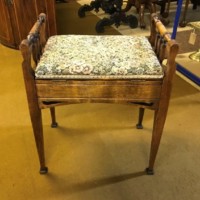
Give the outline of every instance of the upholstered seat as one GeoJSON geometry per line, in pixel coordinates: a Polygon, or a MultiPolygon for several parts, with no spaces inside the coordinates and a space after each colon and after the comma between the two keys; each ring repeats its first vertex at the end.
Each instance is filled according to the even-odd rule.
{"type": "Polygon", "coordinates": [[[147,38],[143,36],[102,36],[80,35],[59,35],[50,37],[45,47],[45,51],[38,64],[35,73],[37,79],[100,79],[104,78],[106,79],[110,78],[117,79],[129,79],[136,78],[143,79],[145,78],[158,79],[163,77],[163,70],[147,38]]]}

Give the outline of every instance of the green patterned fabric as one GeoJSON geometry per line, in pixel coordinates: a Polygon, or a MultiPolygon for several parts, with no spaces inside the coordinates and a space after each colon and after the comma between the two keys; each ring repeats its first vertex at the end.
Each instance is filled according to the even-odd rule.
{"type": "Polygon", "coordinates": [[[155,79],[163,77],[163,70],[147,38],[142,36],[134,37],[136,36],[123,36],[119,35],[111,36],[102,36],[80,35],[57,35],[49,38],[45,47],[45,50],[36,69],[35,73],[36,79],[107,79],[112,78],[114,79],[151,78],[155,79]]]}

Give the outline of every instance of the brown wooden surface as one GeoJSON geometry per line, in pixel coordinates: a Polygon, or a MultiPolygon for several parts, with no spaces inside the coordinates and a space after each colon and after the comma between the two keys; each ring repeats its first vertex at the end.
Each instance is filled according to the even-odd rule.
{"type": "MultiPolygon", "coordinates": [[[[90,80],[91,79],[83,80],[35,80],[34,71],[31,65],[31,52],[34,56],[36,65],[39,60],[42,53],[46,34],[45,28],[45,24],[38,20],[31,30],[32,35],[40,36],[39,40],[32,40],[30,36],[28,40],[23,40],[20,46],[23,58],[23,63],[22,65],[30,113],[34,133],[41,167],[42,173],[46,172],[45,164],[43,138],[41,115],[41,109],[46,108],[51,108],[52,123],[56,125],[55,112],[54,107],[60,105],[71,103],[95,102],[112,103],[128,103],[134,104],[140,107],[139,124],[138,128],[142,127],[142,121],[144,112],[144,108],[148,108],[154,110],[155,114],[152,135],[151,147],[149,161],[149,165],[147,169],[147,174],[152,174],[153,172],[154,164],[158,150],[165,122],[169,103],[173,77],[176,67],[175,58],[178,52],[178,46],[175,41],[170,39],[170,36],[165,28],[156,15],[152,14],[151,32],[149,40],[160,62],[167,58],[166,66],[163,66],[164,76],[162,79],[145,79],[141,80],[135,79],[125,80],[106,79],[90,80]]],[[[41,14],[40,19],[46,16],[45,14],[41,14]]]]}
{"type": "Polygon", "coordinates": [[[133,81],[127,81],[121,80],[115,81],[89,80],[85,81],[75,80],[73,81],[42,81],[36,81],[37,94],[39,99],[41,98],[45,99],[52,98],[56,99],[61,98],[69,98],[73,99],[84,98],[91,98],[100,100],[103,99],[113,99],[117,100],[117,99],[133,101],[137,99],[138,100],[144,100],[151,101],[149,100],[159,99],[159,95],[161,88],[161,81],[145,81],[141,80],[133,81]]]}
{"type": "Polygon", "coordinates": [[[12,26],[11,22],[9,18],[10,17],[9,14],[9,10],[5,6],[5,2],[4,0],[0,0],[0,41],[5,44],[9,46],[9,45],[14,46],[15,46],[15,41],[13,33],[12,26]]]}
{"type": "Polygon", "coordinates": [[[0,17],[0,41],[4,44],[11,47],[15,48],[19,48],[20,43],[28,34],[32,26],[37,19],[38,15],[42,12],[47,14],[47,32],[48,36],[57,34],[56,24],[55,11],[55,1],[53,0],[28,0],[30,1],[15,0],[11,1],[14,3],[8,5],[5,0],[0,0],[0,10],[1,8],[0,17]]]}

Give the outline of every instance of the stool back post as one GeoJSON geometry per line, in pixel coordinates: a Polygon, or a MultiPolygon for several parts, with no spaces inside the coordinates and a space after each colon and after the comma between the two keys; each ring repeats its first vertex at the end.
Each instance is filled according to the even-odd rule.
{"type": "Polygon", "coordinates": [[[156,44],[155,43],[157,35],[156,27],[155,22],[155,17],[157,17],[157,16],[155,13],[151,15],[150,26],[150,32],[149,41],[153,48],[156,44]]]}
{"type": "Polygon", "coordinates": [[[149,40],[152,45],[157,56],[164,70],[164,76],[162,82],[162,86],[161,88],[159,101],[155,109],[154,121],[152,138],[151,143],[149,166],[147,169],[147,173],[152,173],[152,171],[155,161],[156,155],[158,151],[159,146],[163,131],[165,123],[168,110],[171,93],[173,78],[176,68],[175,58],[178,52],[179,47],[175,40],[172,40],[170,35],[162,23],[155,14],[152,14],[151,27],[151,34],[149,40]],[[159,34],[159,41],[157,38],[157,34],[159,34]],[[166,59],[166,63],[165,64],[164,59],[166,59]],[[160,43],[162,44],[157,44],[160,43]]]}
{"type": "Polygon", "coordinates": [[[161,92],[161,98],[166,96],[166,98],[167,96],[169,101],[170,97],[171,89],[172,87],[173,77],[175,73],[176,67],[175,59],[177,54],[178,54],[179,47],[175,40],[171,39],[171,34],[167,32],[166,28],[158,18],[156,14],[154,12],[151,17],[152,17],[151,22],[151,33],[150,38],[149,40],[153,47],[155,52],[157,53],[157,56],[163,67],[164,71],[163,85],[162,88],[163,92],[161,92]],[[166,62],[164,64],[163,60],[167,58],[166,62]],[[159,33],[159,39],[157,39],[158,35],[159,33]]]}
{"type": "Polygon", "coordinates": [[[42,54],[46,41],[46,28],[45,30],[46,24],[46,15],[42,13],[38,16],[38,20],[34,25],[28,35],[27,38],[22,41],[19,48],[20,48],[23,59],[22,66],[22,67],[27,95],[28,101],[29,103],[32,98],[36,99],[37,95],[35,84],[35,72],[34,68],[35,68],[42,54]],[[32,63],[32,59],[35,61],[34,66],[32,63]]]}
{"type": "Polygon", "coordinates": [[[46,41],[46,32],[45,28],[46,16],[45,14],[40,14],[38,20],[34,25],[29,34],[28,37],[21,42],[20,47],[21,53],[23,58],[22,67],[23,74],[26,92],[29,110],[32,126],[33,130],[39,158],[40,164],[40,173],[45,173],[47,172],[47,168],[45,167],[44,144],[43,133],[42,120],[42,116],[40,106],[39,108],[38,98],[35,80],[35,68],[42,54],[46,41]],[[34,60],[34,65],[32,64],[32,60],[34,60]]]}

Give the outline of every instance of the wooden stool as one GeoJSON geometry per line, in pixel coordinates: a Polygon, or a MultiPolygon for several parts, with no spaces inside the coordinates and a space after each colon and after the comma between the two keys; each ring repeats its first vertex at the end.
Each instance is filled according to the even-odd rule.
{"type": "Polygon", "coordinates": [[[45,27],[46,18],[44,14],[40,14],[39,19],[32,28],[27,38],[21,42],[20,48],[23,58],[22,66],[29,108],[31,120],[40,162],[40,173],[45,174],[48,170],[45,162],[43,138],[42,117],[42,109],[50,108],[52,119],[52,127],[56,127],[55,107],[67,104],[78,103],[119,103],[135,105],[140,108],[140,115],[137,128],[142,128],[142,121],[145,107],[155,111],[150,154],[149,164],[146,170],[147,174],[153,174],[154,163],[158,150],[163,130],[169,103],[173,77],[176,67],[175,59],[178,51],[178,46],[175,41],[171,39],[170,35],[156,15],[152,14],[150,38],[139,36],[124,36],[120,35],[112,36],[67,35],[58,35],[50,37],[47,41],[45,27]],[[35,62],[35,66],[33,66],[31,56],[35,62]],[[161,63],[166,58],[166,65],[161,63]]]}

